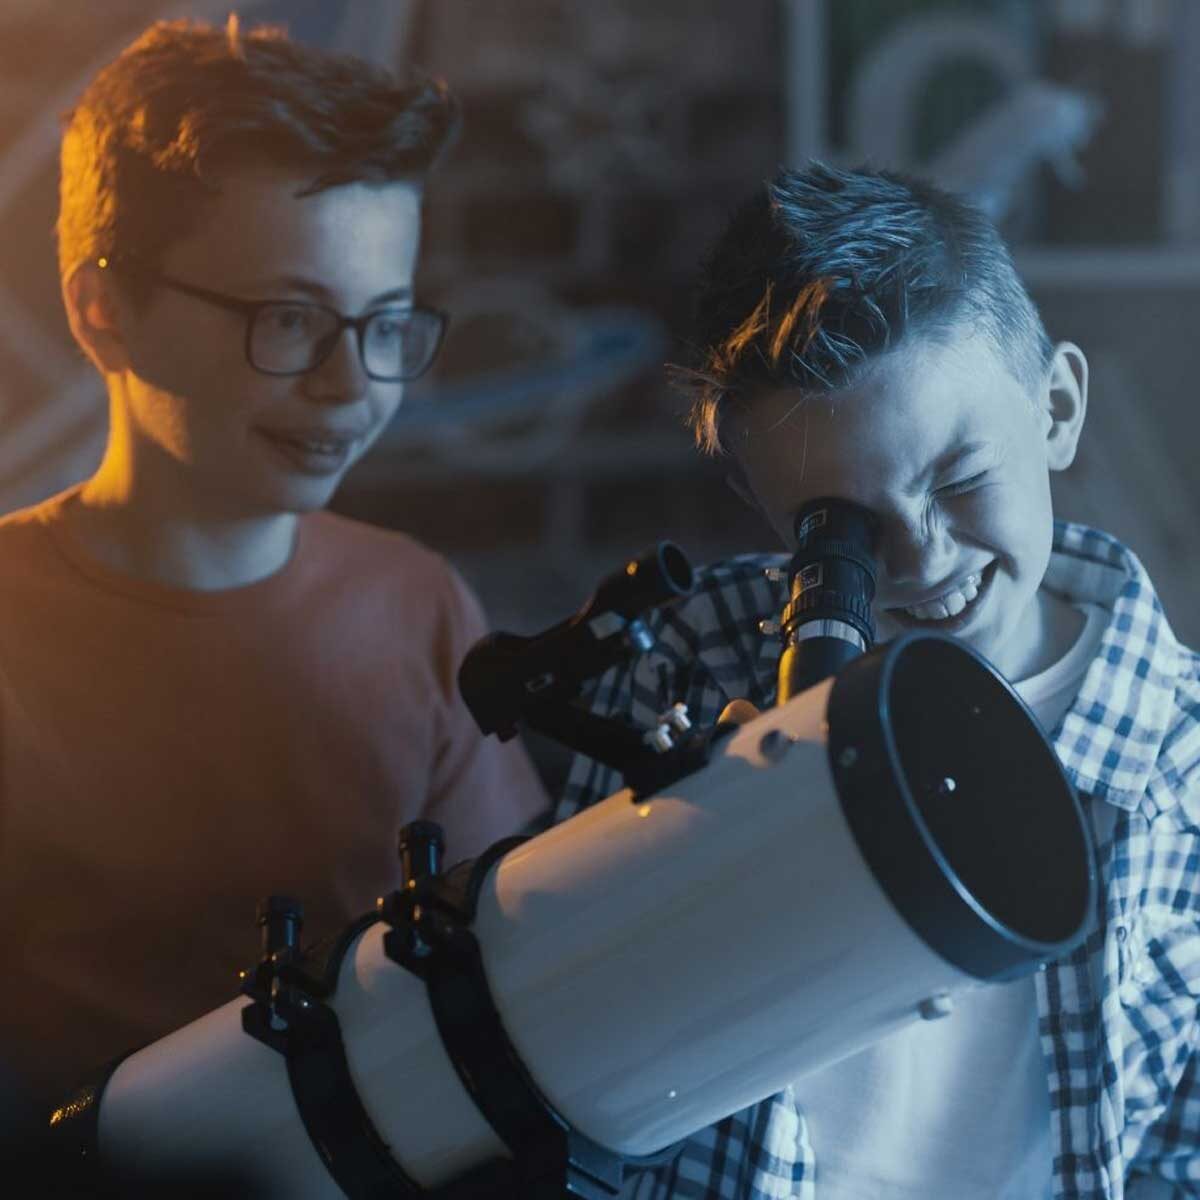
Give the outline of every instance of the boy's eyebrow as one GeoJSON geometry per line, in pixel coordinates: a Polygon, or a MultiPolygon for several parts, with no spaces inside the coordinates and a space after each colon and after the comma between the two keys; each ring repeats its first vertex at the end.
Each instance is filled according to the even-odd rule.
{"type": "MultiPolygon", "coordinates": [[[[322,303],[330,303],[333,297],[332,292],[321,283],[299,276],[281,275],[251,281],[244,285],[246,289],[266,296],[273,291],[277,292],[287,291],[305,294],[322,303]]],[[[410,300],[414,292],[411,287],[399,286],[378,294],[370,299],[364,307],[369,308],[395,301],[410,300]]]]}

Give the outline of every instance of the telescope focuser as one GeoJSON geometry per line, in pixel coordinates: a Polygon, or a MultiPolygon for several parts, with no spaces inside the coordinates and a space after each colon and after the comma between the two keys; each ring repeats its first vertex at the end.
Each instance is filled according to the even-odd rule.
{"type": "Polygon", "coordinates": [[[654,639],[640,617],[647,610],[690,593],[694,585],[694,572],[685,554],[671,542],[663,542],[605,578],[579,612],[539,634],[528,637],[497,631],[474,645],[461,665],[458,678],[460,690],[482,732],[507,740],[514,736],[521,718],[537,724],[535,714],[552,705],[560,705],[577,697],[585,682],[602,674],[606,669],[652,647],[654,639]]]}
{"type": "Polygon", "coordinates": [[[578,702],[584,685],[611,667],[653,647],[654,638],[641,616],[648,610],[691,593],[695,574],[684,552],[671,542],[663,542],[605,578],[577,614],[539,634],[527,637],[497,631],[471,648],[459,671],[459,690],[484,735],[494,733],[504,741],[515,735],[519,721],[619,772],[635,795],[652,793],[706,765],[714,739],[728,729],[693,730],[684,704],[678,702],[657,717],[650,728],[640,728],[625,720],[597,715],[578,702]]]}

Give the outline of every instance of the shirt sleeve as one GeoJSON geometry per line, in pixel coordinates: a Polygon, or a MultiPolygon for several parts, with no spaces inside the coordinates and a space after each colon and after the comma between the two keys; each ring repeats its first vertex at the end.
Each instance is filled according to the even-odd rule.
{"type": "Polygon", "coordinates": [[[551,801],[519,738],[503,743],[495,736],[484,737],[459,692],[457,676],[461,662],[473,644],[487,632],[487,624],[479,600],[455,570],[447,565],[444,604],[434,652],[442,718],[425,817],[442,825],[447,835],[447,860],[452,862],[476,855],[499,839],[518,834],[549,809],[551,801]]]}
{"type": "MultiPolygon", "coordinates": [[[[1173,904],[1145,904],[1130,927],[1122,953],[1120,993],[1123,1015],[1123,1071],[1127,1136],[1137,1137],[1130,1165],[1131,1174],[1147,1175],[1132,1196],[1200,1197],[1200,917],[1178,912],[1173,904]],[[1152,1188],[1151,1181],[1171,1184],[1167,1190],[1152,1188]]],[[[1192,854],[1180,853],[1181,859],[1194,861],[1196,836],[1181,835],[1193,843],[1192,854]]]]}
{"type": "MultiPolygon", "coordinates": [[[[1163,1114],[1149,1130],[1134,1161],[1129,1190],[1125,1194],[1133,1200],[1181,1200],[1200,1196],[1200,1076],[1198,1072],[1197,1051],[1193,1048],[1187,1055],[1185,1065],[1163,1114]]],[[[1195,1044],[1197,1027],[1194,1017],[1191,1026],[1191,1041],[1195,1044]]]]}

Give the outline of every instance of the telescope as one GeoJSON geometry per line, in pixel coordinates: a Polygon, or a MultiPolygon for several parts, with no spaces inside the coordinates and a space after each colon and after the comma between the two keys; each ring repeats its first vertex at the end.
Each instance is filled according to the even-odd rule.
{"type": "Polygon", "coordinates": [[[1071,950],[1083,938],[1096,901],[1091,842],[1077,799],[1039,725],[1009,684],[981,655],[951,637],[918,630],[875,648],[867,592],[873,590],[872,524],[862,511],[833,498],[805,507],[809,526],[788,568],[790,596],[781,624],[780,704],[746,721],[696,729],[678,704],[645,729],[588,710],[585,682],[654,644],[645,612],[691,593],[695,575],[682,551],[666,542],[612,574],[573,617],[534,637],[494,633],[470,651],[459,684],[482,729],[506,738],[528,723],[621,770],[626,787],[542,834],[499,842],[478,859],[445,868],[441,830],[419,821],[401,835],[402,885],[318,957],[302,952],[301,905],[279,896],[261,906],[262,959],[236,999],[110,1066],[51,1116],[60,1147],[122,1185],[221,1170],[246,1179],[244,1194],[302,1199],[398,1196],[461,1200],[612,1200],[630,1174],[666,1162],[688,1136],[915,1022],[952,1017],[956,993],[1027,974],[1071,950]]]}

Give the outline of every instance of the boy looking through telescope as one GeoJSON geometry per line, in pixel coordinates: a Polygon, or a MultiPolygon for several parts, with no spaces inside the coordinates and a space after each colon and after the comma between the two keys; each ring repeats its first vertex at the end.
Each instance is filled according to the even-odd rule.
{"type": "MultiPolygon", "coordinates": [[[[877,588],[873,613],[881,641],[914,627],[954,634],[988,657],[1015,685],[1047,731],[1094,827],[1102,901],[1095,926],[1081,949],[1032,977],[972,992],[949,1020],[918,1024],[689,1139],[677,1160],[632,1182],[624,1194],[643,1200],[707,1196],[904,1200],[1088,1197],[1200,1195],[1200,976],[1200,889],[1193,866],[1200,854],[1200,659],[1175,639],[1144,568],[1132,552],[1106,533],[1053,519],[1049,477],[1072,463],[1086,414],[1088,379],[1085,353],[1071,342],[1051,342],[995,228],[971,205],[914,179],[877,170],[839,171],[815,164],[805,171],[782,170],[739,209],[708,257],[697,300],[697,361],[680,370],[698,446],[728,463],[730,483],[792,550],[796,513],[815,497],[839,497],[868,509],[876,523],[877,588]]],[[[780,646],[758,630],[784,608],[787,584],[763,573],[787,557],[748,554],[700,571],[695,595],[651,619],[656,648],[599,681],[593,708],[646,725],[673,702],[685,701],[696,723],[711,724],[732,700],[773,704],[780,646]]],[[[616,790],[620,779],[598,763],[576,759],[558,814],[563,819],[616,790]]]]}

